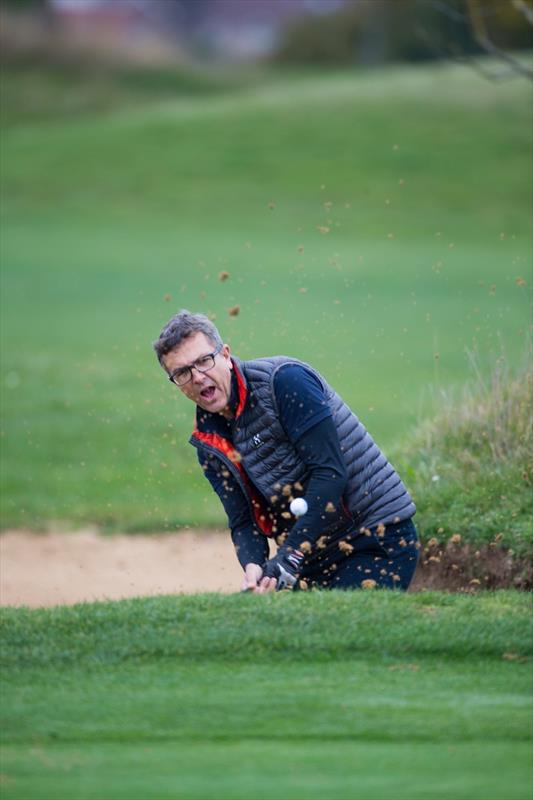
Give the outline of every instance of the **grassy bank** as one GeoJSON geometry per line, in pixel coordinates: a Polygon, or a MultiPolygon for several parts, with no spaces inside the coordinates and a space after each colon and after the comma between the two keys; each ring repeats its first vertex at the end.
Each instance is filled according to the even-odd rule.
{"type": "Polygon", "coordinates": [[[458,392],[441,395],[439,415],[421,425],[403,449],[397,452],[399,466],[413,492],[418,507],[417,524],[425,543],[432,542],[425,555],[437,561],[447,552],[448,563],[458,562],[460,548],[466,546],[469,551],[462,556],[473,565],[480,548],[484,551],[477,571],[469,575],[484,580],[488,570],[507,571],[509,580],[513,560],[522,560],[530,583],[533,551],[533,476],[531,456],[533,449],[533,378],[531,355],[528,350],[523,368],[515,373],[502,359],[488,376],[483,375],[474,359],[472,363],[472,379],[458,392]],[[506,563],[488,564],[498,553],[505,554],[506,563]]]}
{"type": "Polygon", "coordinates": [[[313,797],[410,798],[527,798],[529,789],[531,619],[529,598],[512,592],[456,597],[434,593],[415,595],[370,593],[344,594],[162,598],[29,612],[20,609],[2,610],[3,676],[8,691],[3,704],[4,797],[161,798],[313,797]]]}

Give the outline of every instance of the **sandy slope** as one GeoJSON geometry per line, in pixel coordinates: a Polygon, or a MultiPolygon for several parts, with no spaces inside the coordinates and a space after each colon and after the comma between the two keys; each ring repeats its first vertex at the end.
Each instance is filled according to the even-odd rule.
{"type": "Polygon", "coordinates": [[[83,532],[38,534],[22,531],[9,531],[0,535],[0,605],[50,606],[60,604],[148,595],[211,591],[230,592],[239,590],[242,572],[234,553],[229,532],[184,532],[173,534],[103,536],[94,531],[88,530],[83,532]]]}

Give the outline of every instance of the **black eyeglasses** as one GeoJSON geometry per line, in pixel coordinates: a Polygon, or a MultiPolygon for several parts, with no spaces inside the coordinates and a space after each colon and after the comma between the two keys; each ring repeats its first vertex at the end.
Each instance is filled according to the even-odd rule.
{"type": "Polygon", "coordinates": [[[215,366],[215,357],[221,350],[223,345],[221,343],[214,352],[202,356],[196,360],[190,365],[178,369],[169,375],[169,380],[176,385],[180,387],[188,383],[192,378],[192,370],[193,368],[202,373],[207,372],[215,366]]]}

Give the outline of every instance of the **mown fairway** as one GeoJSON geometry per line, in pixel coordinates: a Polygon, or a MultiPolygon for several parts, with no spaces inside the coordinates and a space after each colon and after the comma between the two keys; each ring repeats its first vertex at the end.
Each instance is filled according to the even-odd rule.
{"type": "MultiPolygon", "coordinates": [[[[184,444],[192,425],[191,409],[165,381],[151,353],[151,343],[168,317],[182,306],[215,314],[223,335],[242,358],[283,352],[312,362],[332,381],[387,450],[408,439],[411,428],[431,411],[433,394],[470,377],[465,348],[479,349],[482,369],[488,369],[503,349],[511,365],[520,361],[527,324],[531,266],[530,189],[531,89],[524,80],[493,84],[463,67],[438,67],[353,74],[277,77],[244,91],[128,107],[107,115],[94,111],[39,121],[9,113],[2,139],[2,259],[3,525],[40,527],[62,521],[128,530],[172,528],[184,524],[224,524],[218,500],[205,491],[193,451],[184,444]],[[242,308],[237,318],[226,313],[234,304],[242,308]],[[222,269],[231,273],[227,282],[217,280],[222,269]]],[[[6,104],[23,97],[4,74],[6,104]]],[[[41,74],[40,103],[46,97],[47,83],[41,74]]]]}
{"type": "Polygon", "coordinates": [[[525,800],[531,796],[531,606],[528,596],[510,592],[456,596],[437,594],[359,593],[340,594],[164,598],[39,611],[3,610],[3,796],[5,800],[59,798],[238,800],[248,798],[403,800],[525,800]]]}

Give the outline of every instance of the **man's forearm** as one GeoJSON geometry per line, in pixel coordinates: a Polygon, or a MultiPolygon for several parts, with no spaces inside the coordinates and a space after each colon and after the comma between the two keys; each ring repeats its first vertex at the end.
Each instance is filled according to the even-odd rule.
{"type": "Polygon", "coordinates": [[[246,527],[232,528],[231,533],[232,539],[238,559],[243,569],[250,563],[262,565],[268,557],[269,551],[268,542],[265,536],[251,527],[246,527]]]}
{"type": "Polygon", "coordinates": [[[347,481],[347,474],[336,431],[331,418],[327,418],[301,436],[295,444],[296,451],[308,468],[310,477],[305,492],[305,499],[308,505],[308,510],[295,524],[285,544],[291,549],[299,549],[303,543],[308,542],[312,545],[321,534],[335,525],[339,525],[348,520],[343,508],[342,497],[347,481]]]}
{"type": "Polygon", "coordinates": [[[308,506],[307,512],[297,520],[284,544],[290,549],[302,549],[306,552],[305,543],[314,544],[319,537],[334,526],[348,523],[349,519],[343,508],[342,495],[345,485],[343,480],[326,475],[321,471],[317,471],[317,474],[311,476],[305,496],[308,506]]]}

